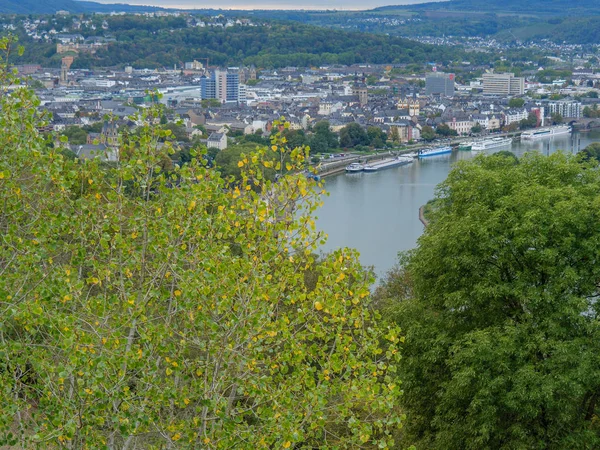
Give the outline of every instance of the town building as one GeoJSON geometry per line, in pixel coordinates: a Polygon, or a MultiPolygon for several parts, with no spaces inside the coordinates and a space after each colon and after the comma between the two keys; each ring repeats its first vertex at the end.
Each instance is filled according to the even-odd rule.
{"type": "Polygon", "coordinates": [[[223,150],[227,148],[227,137],[225,133],[212,133],[209,137],[207,141],[207,148],[216,148],[220,150],[223,150]]]}
{"type": "Polygon", "coordinates": [[[439,95],[447,97],[453,97],[455,93],[455,75],[450,73],[436,72],[427,74],[425,91],[426,95],[439,95]]]}
{"type": "Polygon", "coordinates": [[[549,102],[547,110],[547,115],[560,114],[564,118],[580,118],[582,113],[582,106],[581,102],[576,101],[572,100],[561,100],[549,102]]]}
{"type": "Polygon", "coordinates": [[[486,73],[482,75],[483,85],[483,94],[513,96],[519,96],[524,94],[525,84],[525,79],[521,77],[515,77],[513,73],[505,73],[501,74],[491,73],[486,73]]]}
{"type": "Polygon", "coordinates": [[[215,70],[210,75],[210,77],[201,77],[201,99],[219,99],[222,103],[229,102],[245,102],[245,89],[240,90],[239,74],[240,73],[220,70],[215,70]]]}
{"type": "Polygon", "coordinates": [[[509,125],[512,123],[518,123],[522,120],[528,119],[529,113],[526,109],[510,109],[505,112],[505,125],[509,125]]]}
{"type": "Polygon", "coordinates": [[[452,119],[445,122],[450,129],[457,131],[458,135],[469,134],[475,123],[470,117],[463,115],[456,115],[451,118],[452,119]]]}

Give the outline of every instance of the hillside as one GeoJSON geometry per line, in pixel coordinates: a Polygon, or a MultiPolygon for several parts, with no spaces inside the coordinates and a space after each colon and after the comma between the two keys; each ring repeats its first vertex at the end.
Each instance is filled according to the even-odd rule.
{"type": "MultiPolygon", "coordinates": [[[[397,37],[335,30],[294,23],[270,23],[264,26],[220,28],[216,27],[198,28],[188,28],[182,18],[146,18],[129,15],[106,18],[110,32],[115,39],[106,49],[99,50],[96,55],[81,55],[76,59],[73,67],[81,68],[122,66],[129,65],[140,68],[171,67],[194,59],[209,58],[212,65],[254,64],[258,67],[273,68],[288,66],[304,67],[334,64],[378,63],[382,64],[425,63],[430,61],[445,62],[466,57],[462,49],[427,45],[397,37]]],[[[45,66],[58,66],[61,62],[53,43],[43,44],[21,40],[27,50],[18,63],[36,62],[45,66]]]]}
{"type": "Polygon", "coordinates": [[[575,1],[563,0],[531,0],[524,2],[521,0],[505,0],[501,2],[491,2],[484,0],[451,0],[447,2],[438,2],[426,3],[415,5],[403,5],[379,7],[372,10],[374,12],[385,13],[389,13],[396,10],[406,10],[423,11],[427,10],[446,11],[476,12],[517,13],[524,14],[530,16],[546,16],[550,15],[571,16],[579,15],[600,14],[600,3],[596,0],[579,0],[575,1]]]}
{"type": "Polygon", "coordinates": [[[68,0],[0,0],[0,14],[53,14],[60,10],[68,11],[72,13],[93,12],[106,12],[117,11],[132,12],[153,10],[157,10],[162,8],[140,6],[136,6],[124,4],[113,4],[109,5],[92,2],[68,0]]]}

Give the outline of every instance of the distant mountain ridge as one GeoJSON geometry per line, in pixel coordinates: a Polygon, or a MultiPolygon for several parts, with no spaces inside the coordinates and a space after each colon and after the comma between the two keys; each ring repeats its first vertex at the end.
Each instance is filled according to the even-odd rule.
{"type": "Polygon", "coordinates": [[[0,0],[0,14],[52,14],[62,10],[72,13],[97,12],[109,12],[113,11],[128,12],[154,11],[164,9],[158,7],[138,6],[123,4],[104,4],[93,2],[69,0],[0,0]]]}
{"type": "Polygon", "coordinates": [[[452,0],[448,1],[406,5],[393,5],[376,8],[371,11],[383,12],[400,9],[417,11],[430,10],[463,11],[461,12],[485,13],[510,12],[535,16],[552,15],[581,15],[600,14],[600,2],[595,0],[505,0],[498,2],[491,2],[488,0],[452,0]]]}

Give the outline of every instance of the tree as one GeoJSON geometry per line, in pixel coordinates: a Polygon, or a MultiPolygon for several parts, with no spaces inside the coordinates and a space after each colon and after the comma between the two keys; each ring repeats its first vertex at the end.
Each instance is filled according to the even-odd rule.
{"type": "Polygon", "coordinates": [[[358,145],[367,145],[369,142],[369,138],[365,130],[357,122],[352,122],[347,125],[340,130],[340,145],[345,148],[354,147],[358,145]]]}
{"type": "Polygon", "coordinates": [[[305,130],[292,130],[286,129],[283,134],[287,141],[287,145],[291,148],[295,148],[302,147],[308,144],[308,140],[304,131],[305,130]]]}
{"type": "Polygon", "coordinates": [[[87,143],[87,132],[80,127],[76,126],[70,126],[66,127],[62,133],[62,135],[66,137],[71,145],[82,145],[87,143]]]}
{"type": "Polygon", "coordinates": [[[555,125],[561,124],[565,121],[560,113],[554,113],[551,115],[552,123],[555,125]]]}
{"type": "MultiPolygon", "coordinates": [[[[374,126],[369,126],[367,129],[367,134],[370,147],[378,148],[382,148],[385,144],[387,140],[387,134],[383,130],[378,127],[374,126]]],[[[396,128],[395,126],[391,128],[396,128]]]]}
{"type": "Polygon", "coordinates": [[[436,136],[435,132],[431,126],[426,125],[422,127],[421,135],[422,139],[426,141],[430,141],[434,140],[436,136]]]}
{"type": "Polygon", "coordinates": [[[481,156],[470,162],[460,161],[437,191],[435,210],[417,249],[403,258],[400,265],[384,285],[379,303],[392,310],[396,321],[407,333],[400,374],[406,394],[401,404],[410,419],[405,440],[429,449],[532,448],[594,448],[600,446],[600,427],[595,419],[600,412],[600,329],[597,319],[600,309],[596,299],[600,268],[595,262],[600,255],[600,211],[597,207],[600,188],[600,173],[573,157],[558,152],[547,157],[532,152],[519,159],[502,155],[481,156]]]}
{"type": "Polygon", "coordinates": [[[329,121],[320,121],[313,126],[313,134],[309,142],[312,153],[325,153],[334,151],[338,146],[338,138],[337,134],[331,131],[329,121]]]}
{"type": "Polygon", "coordinates": [[[482,132],[482,128],[480,124],[478,123],[476,123],[471,129],[471,133],[477,134],[482,132]]]}
{"type": "Polygon", "coordinates": [[[393,126],[391,127],[390,128],[390,139],[393,141],[391,142],[398,143],[400,140],[400,135],[399,137],[398,127],[393,126]]]}
{"type": "Polygon", "coordinates": [[[521,129],[525,129],[532,128],[536,126],[538,121],[537,115],[534,113],[529,113],[528,118],[524,119],[519,122],[519,128],[521,129]]]}
{"type": "Polygon", "coordinates": [[[457,136],[457,131],[450,128],[447,124],[443,123],[439,125],[438,125],[436,129],[437,134],[440,136],[444,137],[453,136],[457,136]]]}
{"type": "Polygon", "coordinates": [[[164,129],[170,131],[171,135],[176,141],[183,142],[189,142],[189,137],[185,127],[182,123],[174,123],[172,122],[164,125],[164,129]]]}
{"type": "MultiPolygon", "coordinates": [[[[301,170],[308,155],[305,149],[288,149],[278,134],[272,140],[278,158],[268,159],[264,147],[243,157],[241,181],[229,189],[217,171],[207,168],[200,157],[169,172],[162,170],[162,159],[174,150],[167,132],[155,124],[160,118],[159,109],[151,108],[140,115],[141,132],[130,136],[116,163],[66,159],[38,134],[37,101],[27,90],[17,89],[1,96],[0,159],[0,228],[0,303],[3,315],[0,330],[0,445],[24,448],[281,448],[333,446],[340,448],[390,447],[401,418],[395,404],[401,388],[390,379],[396,369],[398,329],[384,326],[370,305],[369,286],[374,277],[360,266],[357,252],[343,248],[317,261],[312,254],[323,237],[313,230],[313,212],[319,200],[320,185],[302,175],[283,175],[282,158],[288,157],[291,171],[301,170]],[[282,173],[277,184],[265,179],[265,168],[282,173]]],[[[10,86],[12,79],[4,73],[0,86],[10,86]]]]}
{"type": "Polygon", "coordinates": [[[600,143],[596,142],[590,144],[578,153],[584,160],[588,161],[594,159],[600,162],[600,143]]]}
{"type": "Polygon", "coordinates": [[[515,97],[516,98],[511,98],[508,103],[508,106],[511,108],[522,108],[524,105],[525,104],[525,100],[524,99],[515,97]]]}
{"type": "Polygon", "coordinates": [[[586,118],[595,118],[596,116],[595,112],[588,106],[586,106],[583,108],[582,115],[586,118]]]}

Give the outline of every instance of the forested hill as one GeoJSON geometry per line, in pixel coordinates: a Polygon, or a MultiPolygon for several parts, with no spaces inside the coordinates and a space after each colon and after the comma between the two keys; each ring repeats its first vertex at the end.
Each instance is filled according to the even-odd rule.
{"type": "MultiPolygon", "coordinates": [[[[210,58],[210,63],[216,65],[241,64],[254,64],[258,67],[273,68],[288,66],[300,66],[304,67],[331,64],[379,63],[384,64],[405,63],[446,62],[466,57],[462,49],[427,45],[401,38],[315,27],[296,23],[270,23],[262,26],[221,28],[217,27],[196,28],[187,27],[183,18],[156,18],[152,20],[142,17],[128,15],[107,18],[110,32],[117,40],[93,55],[78,55],[73,67],[85,68],[98,67],[115,67],[129,65],[140,68],[169,67],[200,58],[210,58]],[[162,25],[157,31],[158,20],[162,25]]],[[[32,42],[23,42],[27,51],[19,62],[36,62],[45,66],[56,66],[61,63],[54,44],[43,44],[32,42]]]]}
{"type": "Polygon", "coordinates": [[[95,12],[109,12],[113,11],[134,12],[158,10],[162,8],[121,4],[104,4],[93,2],[69,0],[0,0],[0,14],[53,14],[61,10],[68,11],[72,13],[95,12]]]}
{"type": "Polygon", "coordinates": [[[508,12],[521,13],[534,16],[555,15],[581,15],[600,14],[600,2],[596,0],[530,0],[526,1],[520,0],[505,0],[497,2],[492,2],[485,0],[452,0],[444,2],[440,2],[424,3],[416,5],[409,5],[387,6],[374,9],[373,11],[380,12],[387,12],[400,9],[405,9],[417,11],[432,10],[439,10],[469,12],[478,12],[482,13],[491,12],[508,12]]]}

